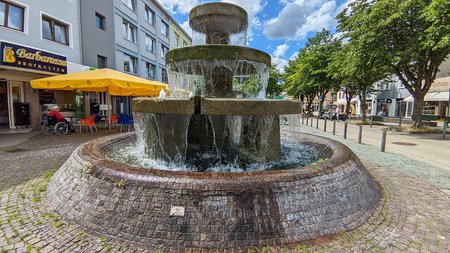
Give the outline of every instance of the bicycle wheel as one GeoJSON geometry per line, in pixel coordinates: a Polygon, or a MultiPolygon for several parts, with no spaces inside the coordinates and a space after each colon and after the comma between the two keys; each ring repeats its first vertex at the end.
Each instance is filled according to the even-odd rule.
{"type": "Polygon", "coordinates": [[[69,129],[68,130],[68,126],[67,124],[63,122],[60,122],[55,125],[55,133],[58,135],[63,135],[67,134],[69,129]]]}
{"type": "Polygon", "coordinates": [[[49,135],[53,134],[53,126],[50,126],[46,123],[44,123],[41,128],[44,134],[49,135]]]}

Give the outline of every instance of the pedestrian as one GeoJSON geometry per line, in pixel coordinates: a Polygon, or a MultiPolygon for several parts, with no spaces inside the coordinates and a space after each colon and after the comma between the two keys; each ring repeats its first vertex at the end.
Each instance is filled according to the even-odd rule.
{"type": "Polygon", "coordinates": [[[99,102],[98,104],[97,99],[94,99],[92,103],[91,104],[91,115],[97,116],[98,114],[99,116],[100,107],[99,102]]]}

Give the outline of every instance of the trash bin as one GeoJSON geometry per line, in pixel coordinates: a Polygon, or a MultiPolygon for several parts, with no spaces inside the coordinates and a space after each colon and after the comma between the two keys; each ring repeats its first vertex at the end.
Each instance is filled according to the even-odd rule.
{"type": "Polygon", "coordinates": [[[15,108],[15,117],[16,121],[15,125],[20,126],[25,126],[30,125],[30,118],[29,103],[16,103],[15,108]]]}

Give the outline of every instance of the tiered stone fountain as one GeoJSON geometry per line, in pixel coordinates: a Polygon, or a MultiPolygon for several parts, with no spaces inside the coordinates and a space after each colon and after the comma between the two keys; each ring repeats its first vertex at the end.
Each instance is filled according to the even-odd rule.
{"type": "Polygon", "coordinates": [[[171,50],[166,57],[170,72],[170,81],[175,83],[169,98],[137,98],[132,101],[137,133],[116,135],[92,141],[78,148],[55,175],[48,187],[48,201],[61,215],[87,230],[113,238],[168,252],[178,252],[197,249],[222,250],[271,245],[286,245],[333,234],[359,226],[371,215],[380,198],[379,189],[356,156],[344,145],[327,139],[290,133],[282,135],[290,141],[312,146],[320,160],[305,166],[276,167],[284,157],[280,142],[279,115],[299,113],[302,107],[296,101],[256,99],[265,93],[270,56],[260,51],[227,43],[246,43],[241,39],[247,28],[247,14],[241,7],[224,3],[209,3],[194,8],[189,15],[192,29],[203,34],[205,44],[171,50]],[[115,154],[125,152],[119,147],[137,145],[133,155],[156,161],[155,165],[146,168],[130,160],[126,162],[109,159],[115,154]],[[236,98],[242,91],[234,87],[251,79],[257,81],[252,93],[243,95],[251,98],[236,98]],[[257,171],[246,169],[250,163],[253,168],[264,168],[271,163],[270,170],[257,171]],[[233,173],[221,168],[231,164],[240,169],[233,173]]]}

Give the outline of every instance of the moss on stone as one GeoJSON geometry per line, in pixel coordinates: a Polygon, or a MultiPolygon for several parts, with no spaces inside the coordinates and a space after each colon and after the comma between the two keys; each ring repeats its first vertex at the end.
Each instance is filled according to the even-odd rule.
{"type": "Polygon", "coordinates": [[[180,48],[169,51],[166,56],[166,63],[171,63],[185,60],[200,59],[223,59],[240,60],[244,60],[258,62],[271,66],[271,59],[270,55],[262,51],[256,49],[239,46],[229,45],[200,45],[180,48]]]}

